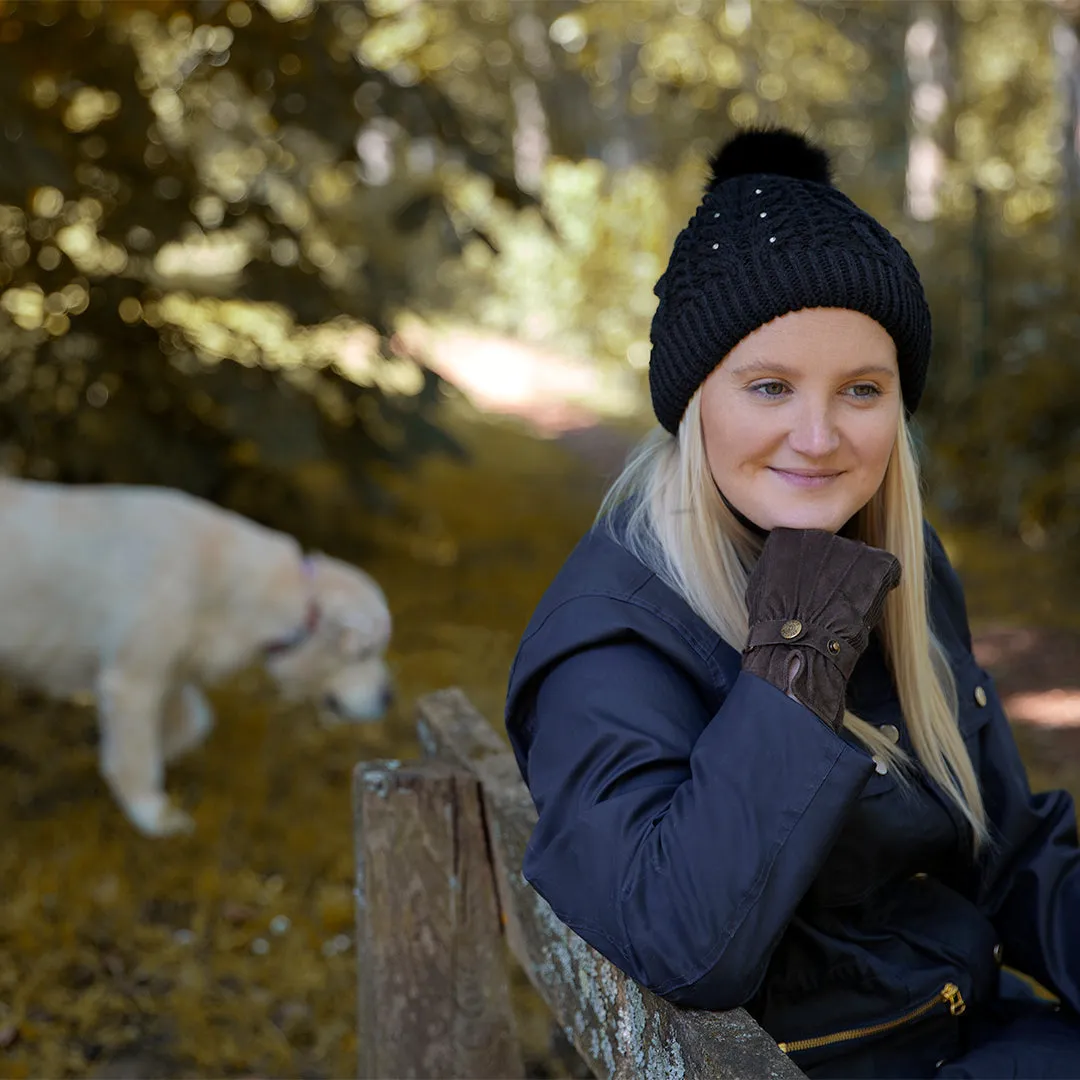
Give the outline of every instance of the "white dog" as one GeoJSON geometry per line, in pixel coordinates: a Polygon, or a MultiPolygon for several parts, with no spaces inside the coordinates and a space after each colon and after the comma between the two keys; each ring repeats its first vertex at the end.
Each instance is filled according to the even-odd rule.
{"type": "Polygon", "coordinates": [[[131,822],[146,835],[160,836],[190,830],[192,819],[170,801],[164,790],[164,765],[204,739],[213,723],[211,708],[200,690],[259,659],[287,700],[309,699],[347,719],[379,719],[388,704],[391,686],[383,656],[390,634],[390,617],[383,594],[372,578],[350,565],[319,554],[305,556],[294,538],[175,490],[132,486],[75,486],[0,478],[0,666],[10,677],[58,697],[92,692],[100,721],[100,771],[131,822]]]}

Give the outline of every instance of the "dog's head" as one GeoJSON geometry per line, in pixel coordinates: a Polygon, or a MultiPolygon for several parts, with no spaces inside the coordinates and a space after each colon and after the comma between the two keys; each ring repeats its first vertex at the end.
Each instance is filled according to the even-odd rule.
{"type": "Polygon", "coordinates": [[[327,719],[354,721],[380,720],[393,699],[392,681],[384,659],[391,632],[391,620],[385,597],[373,579],[358,568],[319,553],[309,558],[311,585],[315,616],[307,634],[290,647],[267,654],[266,669],[288,700],[311,699],[327,719]]]}

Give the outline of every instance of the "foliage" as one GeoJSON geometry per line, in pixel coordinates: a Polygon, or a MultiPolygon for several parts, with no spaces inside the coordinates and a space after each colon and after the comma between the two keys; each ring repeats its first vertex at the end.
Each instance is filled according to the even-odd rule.
{"type": "MultiPolygon", "coordinates": [[[[405,91],[355,59],[364,15],[355,5],[249,5],[239,0],[228,4],[9,4],[0,24],[0,137],[7,148],[0,187],[0,343],[7,361],[0,376],[0,437],[7,445],[7,467],[31,476],[82,481],[121,480],[171,484],[281,520],[273,499],[247,497],[270,487],[282,502],[290,470],[330,457],[361,487],[365,462],[449,444],[429,419],[439,382],[414,362],[386,355],[383,336],[407,297],[425,292],[425,277],[458,239],[443,207],[442,182],[431,170],[417,170],[391,187],[365,184],[354,143],[362,113],[459,141],[456,110],[435,91],[405,91]]],[[[498,189],[511,200],[519,194],[494,163],[474,152],[470,164],[488,168],[498,189]]]]}
{"type": "MultiPolygon", "coordinates": [[[[453,6],[451,40],[482,32],[497,63],[483,76],[507,104],[514,86],[535,85],[549,156],[530,178],[540,206],[517,211],[501,204],[479,178],[451,189],[453,220],[482,233],[444,273],[457,309],[482,322],[610,363],[645,370],[653,287],[674,237],[699,199],[704,157],[737,123],[783,123],[809,130],[831,149],[840,186],[892,228],[913,251],[931,296],[936,319],[936,347],[930,389],[920,413],[934,502],[955,518],[1020,532],[1030,543],[1069,545],[1080,533],[1080,446],[1077,442],[1075,358],[1080,354],[1080,277],[1070,253],[1080,219],[1080,190],[1069,181],[1080,159],[1076,90],[1071,105],[1062,87],[1080,86],[1080,49],[1067,47],[1080,25],[1080,5],[1073,3],[1010,4],[963,0],[959,3],[714,3],[687,0],[674,4],[453,6]],[[912,115],[926,105],[904,64],[914,31],[937,26],[940,76],[935,208],[927,220],[904,214],[912,157],[912,115]],[[582,115],[589,117],[589,138],[581,141],[582,115]],[[466,27],[469,11],[485,15],[466,27]]],[[[469,72],[425,68],[425,49],[404,33],[384,58],[453,89],[469,72]]],[[[384,14],[381,25],[398,27],[418,16],[405,4],[384,14]]]]}
{"type": "MultiPolygon", "coordinates": [[[[1080,266],[1067,255],[1067,238],[1080,224],[1080,207],[1026,230],[1022,246],[999,233],[990,237],[983,270],[986,306],[968,299],[970,293],[935,277],[937,308],[960,299],[970,318],[946,329],[953,360],[951,367],[936,373],[930,395],[934,403],[924,422],[932,491],[944,514],[961,525],[992,525],[1018,536],[1037,551],[1050,546],[1069,552],[1080,532],[1080,335],[1080,266]]],[[[959,249],[969,254],[983,247],[954,232],[959,249]]]]}
{"type": "MultiPolygon", "coordinates": [[[[168,787],[198,821],[192,837],[173,841],[148,841],[130,829],[96,773],[94,716],[69,704],[20,700],[8,687],[0,687],[0,881],[0,1074],[8,1078],[99,1076],[103,1078],[304,1077],[314,1079],[356,1076],[356,957],[354,942],[350,778],[357,761],[418,757],[411,706],[418,695],[455,684],[496,724],[510,664],[528,613],[594,511],[598,485],[563,447],[497,426],[462,422],[450,415],[443,423],[468,448],[469,464],[430,455],[408,476],[386,466],[375,467],[417,525],[405,532],[381,519],[364,562],[385,588],[396,620],[390,661],[396,672],[399,707],[386,724],[321,726],[305,707],[273,702],[259,679],[245,677],[213,695],[220,723],[207,743],[168,771],[168,787]]],[[[551,1014],[534,996],[521,1017],[526,1054],[553,1076],[547,1056],[551,1014]]],[[[528,1000],[522,975],[515,997],[528,1000]]]]}
{"type": "MultiPolygon", "coordinates": [[[[698,201],[705,155],[738,124],[782,122],[812,131],[834,153],[839,184],[904,238],[921,266],[936,311],[936,356],[920,421],[937,508],[964,529],[967,568],[988,524],[1014,529],[1032,549],[1080,536],[1080,263],[1073,257],[1080,220],[1067,86],[1080,84],[1080,56],[1065,49],[1080,23],[1077,0],[912,0],[626,0],[580,4],[574,0],[76,0],[0,0],[0,466],[26,475],[82,481],[146,481],[185,487],[359,558],[359,537],[396,613],[394,655],[403,700],[448,682],[464,685],[489,716],[497,716],[514,643],[534,600],[589,517],[597,493],[555,447],[484,433],[486,455],[437,410],[447,388],[409,356],[395,354],[404,313],[468,320],[643,377],[655,283],[674,235],[698,201]],[[933,214],[913,214],[907,194],[917,112],[929,104],[941,172],[933,214]],[[941,93],[922,102],[907,53],[914,27],[936,26],[941,93]],[[398,467],[425,450],[462,444],[474,455],[470,470],[426,460],[414,491],[398,467]],[[375,482],[404,509],[390,526],[357,511],[375,482]]],[[[197,836],[165,860],[129,834],[95,779],[90,718],[69,708],[5,699],[0,794],[11,821],[0,855],[8,890],[0,910],[0,1042],[16,1074],[81,1075],[133,1044],[164,1048],[163,1075],[241,1073],[344,1075],[354,1067],[346,761],[412,753],[403,725],[315,732],[297,710],[252,707],[243,683],[218,699],[229,720],[208,747],[169,778],[200,821],[197,836]]],[[[1008,581],[1010,612],[1029,577],[993,566],[982,575],[1008,581]]]]}
{"type": "Polygon", "coordinates": [[[923,431],[941,456],[939,501],[961,513],[1068,540],[1080,526],[1073,498],[1074,447],[1054,415],[1072,415],[1056,389],[1078,340],[1068,315],[1078,284],[1067,269],[1071,221],[1065,85],[1080,81],[1080,62],[1061,49],[1080,19],[1073,0],[1020,5],[989,0],[803,3],[798,0],[627,0],[623,3],[292,0],[59,4],[32,0],[9,5],[0,25],[0,124],[8,162],[0,181],[0,341],[9,360],[0,379],[0,427],[9,469],[77,480],[140,479],[176,484],[267,517],[275,500],[295,509],[296,475],[324,459],[361,491],[373,457],[404,458],[445,442],[432,420],[440,382],[411,357],[393,355],[401,312],[453,316],[639,375],[647,364],[653,286],[673,236],[697,202],[704,155],[737,124],[782,122],[813,132],[834,153],[838,183],[911,245],[936,303],[938,349],[923,431]],[[930,104],[939,169],[931,218],[904,215],[915,120],[930,104]],[[937,27],[931,98],[909,56],[914,36],[937,27]],[[963,477],[964,462],[1002,446],[1002,473],[963,477]]]}

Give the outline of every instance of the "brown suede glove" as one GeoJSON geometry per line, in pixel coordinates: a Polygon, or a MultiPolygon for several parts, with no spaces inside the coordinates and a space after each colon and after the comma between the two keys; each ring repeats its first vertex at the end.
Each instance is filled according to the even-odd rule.
{"type": "Polygon", "coordinates": [[[803,704],[838,732],[842,726],[848,680],[882,614],[886,595],[900,581],[901,565],[891,553],[825,531],[773,528],[749,580],[746,594],[750,628],[741,666],[803,704]]]}

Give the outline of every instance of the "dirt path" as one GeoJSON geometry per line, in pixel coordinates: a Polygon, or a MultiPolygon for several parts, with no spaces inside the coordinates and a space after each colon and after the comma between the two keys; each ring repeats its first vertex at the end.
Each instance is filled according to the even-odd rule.
{"type": "Polygon", "coordinates": [[[1062,628],[990,625],[975,632],[975,657],[992,675],[1010,717],[1034,790],[1063,787],[1080,801],[1080,633],[1062,628]]]}

